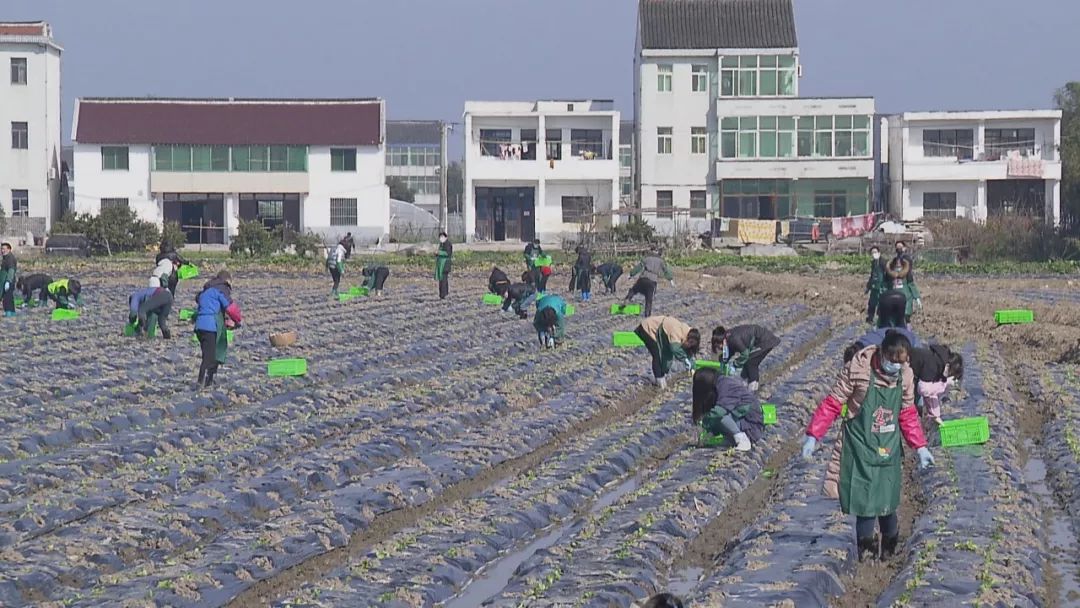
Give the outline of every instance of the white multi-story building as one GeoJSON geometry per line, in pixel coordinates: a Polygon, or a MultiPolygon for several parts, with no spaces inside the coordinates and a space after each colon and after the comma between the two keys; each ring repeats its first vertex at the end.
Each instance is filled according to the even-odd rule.
{"type": "Polygon", "coordinates": [[[636,204],[634,180],[635,136],[635,126],[633,121],[622,120],[620,126],[619,164],[620,168],[620,207],[625,210],[633,208],[636,204]]]}
{"type": "Polygon", "coordinates": [[[847,216],[869,212],[874,172],[873,130],[874,102],[872,98],[799,98],[799,81],[801,69],[792,0],[681,0],[640,0],[635,73],[635,103],[637,110],[637,178],[643,215],[665,233],[684,225],[691,231],[707,230],[712,217],[759,219],[847,216]]]}
{"type": "Polygon", "coordinates": [[[94,214],[111,205],[130,207],[143,219],[161,224],[164,220],[178,222],[188,234],[188,243],[226,243],[242,220],[258,220],[270,228],[283,224],[300,231],[311,230],[331,239],[350,230],[358,240],[376,241],[389,233],[389,190],[385,184],[384,103],[378,99],[334,100],[150,99],[81,99],[76,102],[73,125],[74,159],[80,177],[73,205],[76,212],[94,214]]]}
{"type": "Polygon", "coordinates": [[[22,23],[0,22],[0,64],[9,69],[9,75],[0,81],[0,125],[10,136],[0,147],[0,204],[9,220],[8,232],[21,235],[31,231],[35,237],[43,237],[59,212],[61,129],[61,56],[63,49],[54,41],[50,26],[45,22],[22,23]]]}
{"type": "Polygon", "coordinates": [[[441,194],[441,184],[439,172],[443,156],[446,152],[442,148],[442,123],[438,121],[388,121],[386,125],[386,142],[387,178],[395,177],[401,179],[414,194],[414,204],[432,213],[437,217],[440,212],[441,194]]]}
{"type": "Polygon", "coordinates": [[[978,221],[997,215],[1028,214],[1043,218],[1054,226],[1060,222],[1060,185],[1062,170],[1060,153],[1062,112],[1056,110],[1018,111],[912,112],[888,117],[885,122],[888,134],[887,174],[890,178],[889,207],[892,214],[905,220],[914,220],[926,217],[952,218],[964,217],[978,221]]]}
{"type": "Polygon", "coordinates": [[[620,170],[616,147],[620,141],[620,115],[609,100],[562,100],[530,102],[467,102],[465,108],[465,233],[469,239],[527,241],[537,237],[548,242],[579,232],[583,226],[609,227],[619,220],[614,214],[619,198],[620,170]]]}

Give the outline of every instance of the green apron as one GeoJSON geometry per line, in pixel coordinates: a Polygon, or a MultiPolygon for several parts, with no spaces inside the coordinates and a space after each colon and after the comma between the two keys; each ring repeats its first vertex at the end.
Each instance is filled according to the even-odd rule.
{"type": "Polygon", "coordinates": [[[664,374],[668,373],[675,358],[686,359],[688,358],[680,343],[672,343],[661,324],[657,331],[657,343],[660,356],[660,367],[664,374]]]}
{"type": "Polygon", "coordinates": [[[839,492],[842,511],[846,514],[867,517],[888,515],[896,511],[900,502],[902,449],[899,418],[902,402],[902,387],[898,381],[895,386],[882,388],[875,384],[876,372],[871,372],[871,385],[865,401],[856,416],[843,423],[843,446],[841,454],[839,492]]]}
{"type": "Polygon", "coordinates": [[[445,251],[440,249],[437,254],[435,270],[435,278],[440,281],[444,280],[448,274],[450,263],[450,255],[445,251]]]}
{"type": "Polygon", "coordinates": [[[740,369],[745,368],[750,358],[753,355],[756,338],[751,338],[750,342],[745,351],[736,354],[733,361],[735,366],[740,369]]]}
{"type": "Polygon", "coordinates": [[[215,354],[216,361],[220,364],[224,364],[226,362],[228,347],[228,340],[227,329],[225,325],[223,312],[216,315],[217,331],[217,336],[215,354]]]}

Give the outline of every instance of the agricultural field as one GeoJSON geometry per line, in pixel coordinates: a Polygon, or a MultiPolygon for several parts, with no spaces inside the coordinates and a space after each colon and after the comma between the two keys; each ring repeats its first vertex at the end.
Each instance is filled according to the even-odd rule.
{"type": "MultiPolygon", "coordinates": [[[[762,399],[777,406],[779,420],[749,454],[698,446],[690,415],[690,375],[680,370],[665,391],[652,387],[646,351],[611,347],[611,332],[634,330],[637,319],[608,313],[615,298],[597,293],[567,320],[568,341],[556,351],[540,351],[530,323],[481,302],[487,275],[474,271],[453,274],[450,300],[439,302],[435,282],[417,270],[394,270],[383,297],[332,302],[324,275],[268,269],[234,272],[233,294],[246,316],[214,389],[196,390],[197,348],[174,312],[172,341],[122,338],[127,296],[146,280],[135,271],[78,273],[85,289],[81,318],[54,322],[44,310],[27,310],[0,325],[0,606],[530,607],[537,606],[630,607],[659,591],[674,591],[692,606],[1080,606],[1080,290],[1065,279],[921,278],[926,309],[913,321],[918,334],[954,345],[966,356],[966,376],[943,409],[945,418],[988,416],[992,438],[983,446],[944,449],[927,425],[937,465],[921,472],[907,455],[901,513],[902,552],[885,563],[857,563],[852,520],[820,492],[827,459],[840,428],[836,424],[810,462],[797,455],[808,418],[835,378],[844,348],[862,333],[862,277],[816,269],[803,274],[774,274],[724,267],[680,270],[676,288],[660,287],[654,312],[683,318],[707,335],[716,324],[757,323],[771,328],[783,341],[763,363],[762,399]],[[278,357],[306,357],[309,371],[304,377],[268,378],[266,362],[278,357]],[[1031,308],[1036,324],[996,327],[992,312],[1004,308],[1031,308]],[[282,351],[269,346],[269,332],[298,330],[300,342],[282,351]]],[[[181,282],[177,306],[190,306],[201,280],[181,282]]],[[[557,294],[567,280],[558,273],[551,281],[557,294]]]]}

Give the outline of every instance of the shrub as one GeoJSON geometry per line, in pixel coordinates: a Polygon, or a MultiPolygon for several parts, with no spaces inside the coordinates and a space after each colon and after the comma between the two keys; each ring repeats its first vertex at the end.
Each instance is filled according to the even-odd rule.
{"type": "Polygon", "coordinates": [[[293,247],[295,255],[302,258],[312,257],[316,258],[320,257],[325,248],[325,243],[323,237],[309,230],[305,233],[290,231],[287,235],[286,242],[293,247]]]}
{"type": "Polygon", "coordinates": [[[125,208],[104,209],[98,216],[65,214],[61,219],[54,223],[51,234],[82,234],[87,237],[94,253],[111,255],[115,253],[145,250],[157,244],[160,238],[160,232],[154,223],[138,219],[137,214],[132,210],[125,208]]]}
{"type": "Polygon", "coordinates": [[[280,250],[282,241],[264,227],[260,221],[256,220],[244,221],[239,222],[237,235],[232,238],[230,244],[230,252],[235,255],[242,255],[250,257],[263,257],[272,255],[280,250]]]}
{"type": "Polygon", "coordinates": [[[166,241],[177,249],[181,248],[186,242],[187,235],[178,222],[167,221],[163,224],[162,233],[162,241],[166,241]]]}
{"type": "Polygon", "coordinates": [[[653,242],[655,239],[655,230],[653,226],[639,216],[631,215],[627,222],[619,224],[613,228],[616,240],[622,242],[653,242]]]}
{"type": "Polygon", "coordinates": [[[1029,216],[1001,216],[988,218],[983,225],[967,219],[943,220],[925,220],[926,226],[933,236],[934,247],[948,247],[961,249],[962,255],[971,261],[984,262],[1010,261],[1031,262],[1080,259],[1080,255],[1075,240],[1065,238],[1040,218],[1029,216]]]}

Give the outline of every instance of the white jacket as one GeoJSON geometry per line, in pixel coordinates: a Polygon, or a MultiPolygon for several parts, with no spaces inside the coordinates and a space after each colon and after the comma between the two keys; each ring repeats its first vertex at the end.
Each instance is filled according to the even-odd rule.
{"type": "Polygon", "coordinates": [[[151,287],[160,287],[163,283],[167,283],[169,277],[172,273],[174,269],[172,261],[166,258],[161,260],[156,266],[147,284],[151,287]]]}
{"type": "Polygon", "coordinates": [[[339,244],[330,250],[327,260],[328,265],[336,265],[345,261],[346,251],[345,247],[343,245],[339,244]]]}

